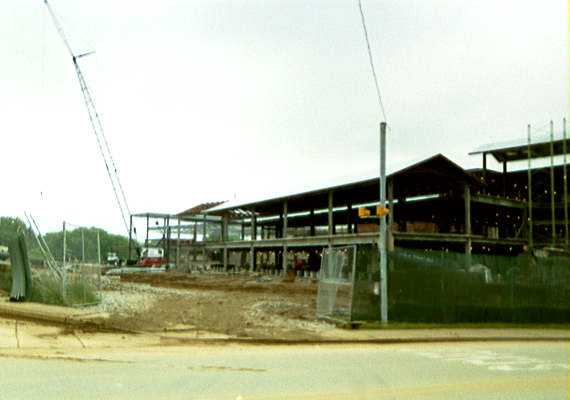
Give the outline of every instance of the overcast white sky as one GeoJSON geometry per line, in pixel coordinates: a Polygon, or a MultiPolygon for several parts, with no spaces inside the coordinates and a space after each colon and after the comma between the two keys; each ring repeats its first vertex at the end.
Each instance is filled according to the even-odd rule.
{"type": "MultiPolygon", "coordinates": [[[[257,1],[121,0],[54,0],[50,2],[61,18],[76,52],[97,51],[82,64],[104,124],[132,211],[178,212],[201,202],[281,193],[377,168],[379,115],[356,0],[257,1]]],[[[568,50],[566,1],[363,0],[370,36],[391,130],[389,142],[389,163],[441,152],[467,167],[480,164],[466,154],[480,143],[523,137],[526,124],[544,125],[552,118],[558,126],[568,107],[568,50]]],[[[21,215],[25,209],[35,214],[45,230],[57,229],[63,219],[79,224],[100,226],[118,233],[125,233],[86,113],[72,64],[49,18],[42,0],[1,0],[0,5],[0,34],[1,180],[0,215],[21,215]]]]}

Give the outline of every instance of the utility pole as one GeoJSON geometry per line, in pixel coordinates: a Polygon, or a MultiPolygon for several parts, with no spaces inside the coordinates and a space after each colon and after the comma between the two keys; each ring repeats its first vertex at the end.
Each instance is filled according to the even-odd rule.
{"type": "Polygon", "coordinates": [[[566,171],[566,117],[562,121],[562,131],[564,135],[562,142],[562,151],[564,154],[564,199],[564,249],[568,250],[568,193],[568,175],[566,171]]]}
{"type": "MultiPolygon", "coordinates": [[[[380,317],[382,325],[388,323],[388,307],[387,284],[387,263],[386,240],[386,234],[387,228],[385,215],[384,217],[380,217],[379,236],[379,257],[380,279],[380,317]]],[[[382,208],[386,208],[386,126],[386,122],[380,122],[380,173],[379,188],[380,202],[379,206],[382,208]]]]}
{"type": "Polygon", "coordinates": [[[551,119],[550,124],[550,177],[551,211],[552,235],[552,246],[555,247],[557,238],[556,231],[556,220],[555,197],[555,190],[554,186],[555,182],[554,177],[554,135],[553,122],[551,119]]]}

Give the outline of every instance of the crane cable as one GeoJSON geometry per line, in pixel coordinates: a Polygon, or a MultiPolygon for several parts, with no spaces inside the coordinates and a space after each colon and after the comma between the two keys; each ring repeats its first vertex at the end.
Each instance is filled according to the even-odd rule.
{"type": "Polygon", "coordinates": [[[383,118],[385,122],[387,121],[385,109],[383,103],[377,75],[375,69],[368,33],[366,25],[365,17],[362,5],[362,1],[359,0],[358,3],[365,40],[369,59],[371,70],[373,77],[379,105],[383,118]]]}

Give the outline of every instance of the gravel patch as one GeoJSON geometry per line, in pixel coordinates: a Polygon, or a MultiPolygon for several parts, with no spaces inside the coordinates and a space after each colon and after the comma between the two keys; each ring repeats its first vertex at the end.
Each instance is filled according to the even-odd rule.
{"type": "Polygon", "coordinates": [[[254,304],[246,314],[246,319],[249,323],[260,326],[290,330],[304,330],[314,332],[321,332],[335,329],[335,325],[321,321],[302,319],[307,312],[309,306],[305,304],[301,304],[282,301],[277,302],[273,301],[261,301],[254,304]]]}

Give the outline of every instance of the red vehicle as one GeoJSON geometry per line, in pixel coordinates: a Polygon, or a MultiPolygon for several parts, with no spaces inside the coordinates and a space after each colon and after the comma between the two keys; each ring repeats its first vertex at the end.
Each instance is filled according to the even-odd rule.
{"type": "Polygon", "coordinates": [[[164,250],[161,248],[151,248],[149,247],[142,250],[140,259],[137,266],[146,267],[150,267],[161,266],[165,264],[166,262],[164,255],[164,250]]]}

